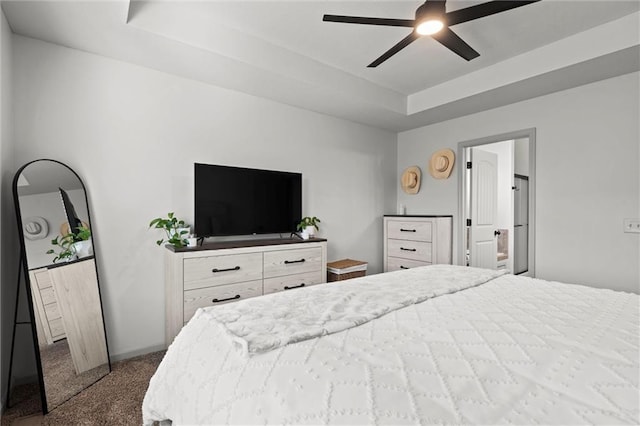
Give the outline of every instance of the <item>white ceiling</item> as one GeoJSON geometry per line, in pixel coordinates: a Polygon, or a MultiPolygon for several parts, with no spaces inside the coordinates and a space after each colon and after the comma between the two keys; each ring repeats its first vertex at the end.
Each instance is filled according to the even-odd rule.
{"type": "MultiPolygon", "coordinates": [[[[452,27],[455,32],[480,53],[481,57],[467,62],[429,37],[419,39],[377,68],[366,68],[368,64],[408,34],[410,29],[322,22],[323,13],[349,15],[411,19],[421,1],[195,1],[151,1],[79,2],[65,1],[2,1],[2,7],[14,33],[130,62],[227,88],[394,131],[404,130],[638,70],[640,66],[640,1],[547,0],[452,27]]],[[[447,11],[470,6],[483,1],[448,0],[447,11]]]]}

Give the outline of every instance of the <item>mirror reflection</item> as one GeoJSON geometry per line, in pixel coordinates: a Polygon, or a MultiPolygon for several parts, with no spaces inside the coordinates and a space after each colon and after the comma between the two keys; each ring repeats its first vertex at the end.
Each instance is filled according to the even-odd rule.
{"type": "Polygon", "coordinates": [[[80,178],[67,165],[51,160],[38,160],[23,167],[18,173],[14,190],[19,213],[26,259],[22,259],[28,272],[28,282],[33,310],[33,327],[39,347],[41,381],[44,385],[43,400],[43,409],[46,413],[110,372],[110,366],[101,305],[86,191],[80,178]]]}

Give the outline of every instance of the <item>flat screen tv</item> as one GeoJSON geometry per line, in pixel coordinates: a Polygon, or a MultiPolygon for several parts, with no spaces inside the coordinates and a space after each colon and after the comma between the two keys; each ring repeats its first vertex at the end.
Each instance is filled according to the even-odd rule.
{"type": "Polygon", "coordinates": [[[225,236],[237,236],[257,234],[286,233],[294,232],[297,224],[301,219],[302,189],[302,175],[297,173],[194,163],[195,188],[194,231],[198,237],[225,236]]]}

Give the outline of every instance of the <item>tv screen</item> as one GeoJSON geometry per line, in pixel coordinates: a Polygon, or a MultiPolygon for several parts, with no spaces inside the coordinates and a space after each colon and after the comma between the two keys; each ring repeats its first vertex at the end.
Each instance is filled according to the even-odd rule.
{"type": "Polygon", "coordinates": [[[301,220],[302,190],[302,175],[299,173],[254,169],[194,163],[195,188],[194,231],[200,237],[279,233],[289,233],[295,231],[297,223],[301,220]]]}

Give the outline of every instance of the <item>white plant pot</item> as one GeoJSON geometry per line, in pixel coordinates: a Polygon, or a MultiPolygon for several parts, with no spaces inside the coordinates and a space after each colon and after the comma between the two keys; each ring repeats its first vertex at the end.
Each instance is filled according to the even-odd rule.
{"type": "Polygon", "coordinates": [[[308,236],[306,239],[315,237],[315,233],[316,231],[314,226],[306,226],[303,232],[307,234],[308,236]]]}
{"type": "MultiPolygon", "coordinates": [[[[78,254],[76,253],[71,254],[73,255],[64,258],[64,262],[70,262],[78,259],[78,254]]],[[[63,261],[59,259],[58,262],[63,261]]]]}
{"type": "Polygon", "coordinates": [[[74,250],[78,258],[82,258],[87,257],[93,255],[93,249],[92,242],[91,238],[84,241],[80,241],[73,244],[74,250]]]}

